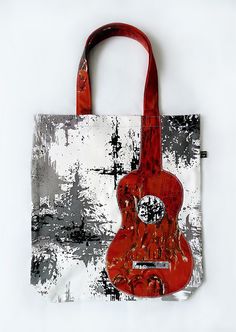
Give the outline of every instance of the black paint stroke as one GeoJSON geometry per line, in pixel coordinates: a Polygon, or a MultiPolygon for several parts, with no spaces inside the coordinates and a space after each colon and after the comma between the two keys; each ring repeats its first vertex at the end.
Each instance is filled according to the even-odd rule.
{"type": "Polygon", "coordinates": [[[105,269],[105,267],[100,273],[100,279],[98,279],[98,285],[101,285],[102,287],[102,293],[112,301],[116,301],[116,300],[120,301],[121,299],[121,294],[111,283],[108,277],[108,275],[105,269]]]}
{"type": "Polygon", "coordinates": [[[162,116],[162,149],[163,153],[173,153],[175,158],[176,165],[182,162],[187,166],[191,165],[191,162],[197,158],[199,154],[200,144],[199,146],[200,132],[200,119],[199,115],[184,116],[162,116]]]}
{"type": "Polygon", "coordinates": [[[44,284],[49,280],[54,281],[57,277],[59,273],[58,274],[57,263],[57,255],[53,248],[47,248],[43,250],[37,255],[38,254],[34,254],[32,255],[31,266],[31,284],[36,285],[40,280],[42,284],[44,284]]]}
{"type": "Polygon", "coordinates": [[[113,164],[111,168],[106,169],[105,167],[101,168],[93,168],[89,170],[94,171],[95,171],[99,173],[100,174],[110,175],[114,177],[114,189],[118,188],[117,187],[118,179],[120,175],[123,175],[128,173],[129,171],[124,170],[124,168],[123,163],[118,160],[122,158],[120,158],[119,153],[122,147],[122,145],[120,141],[120,137],[118,131],[119,127],[119,123],[117,119],[116,120],[115,124],[113,121],[113,126],[114,130],[111,136],[111,140],[108,142],[111,146],[111,152],[109,152],[109,155],[111,155],[113,164]]]}

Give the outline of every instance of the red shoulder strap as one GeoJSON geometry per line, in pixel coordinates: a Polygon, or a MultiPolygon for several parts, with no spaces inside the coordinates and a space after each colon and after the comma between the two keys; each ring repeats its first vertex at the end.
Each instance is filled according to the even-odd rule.
{"type": "Polygon", "coordinates": [[[149,61],[145,86],[144,97],[144,116],[159,116],[158,99],[158,84],[157,69],[150,42],[146,35],[141,31],[135,27],[124,23],[112,23],[103,26],[94,31],[88,38],[85,47],[83,54],[80,61],[77,79],[77,90],[76,113],[77,115],[92,114],[91,88],[89,74],[89,69],[88,56],[91,49],[100,42],[110,37],[117,36],[125,36],[139,41],[146,49],[149,55],[149,61]]]}

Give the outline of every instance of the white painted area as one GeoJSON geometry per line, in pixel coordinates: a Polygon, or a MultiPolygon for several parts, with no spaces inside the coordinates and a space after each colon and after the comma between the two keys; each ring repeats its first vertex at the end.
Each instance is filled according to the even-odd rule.
{"type": "MultiPolygon", "coordinates": [[[[96,331],[144,330],[155,331],[236,331],[235,308],[236,289],[234,283],[236,278],[235,255],[235,240],[236,226],[234,212],[236,189],[235,161],[236,77],[236,3],[231,0],[178,0],[128,0],[124,1],[108,0],[51,0],[47,1],[37,0],[1,0],[0,5],[0,105],[1,123],[0,138],[1,160],[1,193],[0,292],[1,296],[0,327],[3,332],[23,331],[29,332],[77,330],[96,331]],[[73,114],[75,107],[75,83],[77,67],[85,40],[91,31],[101,25],[113,21],[121,21],[136,25],[150,36],[159,67],[160,93],[160,103],[163,114],[179,114],[198,113],[202,114],[202,148],[209,150],[209,158],[202,161],[203,181],[203,216],[206,281],[190,300],[182,303],[148,301],[136,303],[107,303],[85,302],[78,304],[48,304],[33,291],[29,285],[30,249],[30,166],[33,125],[33,115],[37,113],[73,114]]],[[[92,57],[94,103],[97,114],[141,114],[142,96],[147,57],[145,51],[136,42],[123,38],[113,38],[97,48],[92,57]]]]}

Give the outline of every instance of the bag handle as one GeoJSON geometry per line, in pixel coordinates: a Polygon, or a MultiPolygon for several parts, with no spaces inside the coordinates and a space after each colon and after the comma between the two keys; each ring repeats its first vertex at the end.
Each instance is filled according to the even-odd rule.
{"type": "Polygon", "coordinates": [[[144,33],[135,27],[124,23],[111,23],[101,27],[96,30],[88,37],[83,54],[80,61],[77,79],[77,89],[76,114],[79,115],[92,114],[91,88],[89,74],[89,70],[88,57],[90,50],[100,42],[112,36],[125,36],[136,40],[144,46],[149,55],[149,61],[145,86],[144,95],[144,116],[159,116],[158,97],[158,80],[156,64],[154,58],[150,41],[144,33]]]}

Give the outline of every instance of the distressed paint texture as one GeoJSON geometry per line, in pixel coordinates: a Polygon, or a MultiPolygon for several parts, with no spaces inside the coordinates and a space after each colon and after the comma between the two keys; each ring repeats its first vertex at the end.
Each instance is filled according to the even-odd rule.
{"type": "MultiPolygon", "coordinates": [[[[36,115],[35,120],[35,127],[32,157],[32,251],[31,282],[38,292],[54,302],[71,302],[83,299],[126,300],[136,300],[138,299],[120,292],[111,285],[105,268],[105,258],[107,250],[119,227],[121,219],[116,197],[117,184],[122,177],[139,166],[141,116],[122,117],[87,115],[83,116],[55,115],[36,115]]],[[[200,126],[199,115],[161,116],[163,168],[179,177],[184,189],[184,200],[178,222],[181,230],[190,244],[194,259],[194,268],[192,277],[185,290],[154,300],[179,300],[188,298],[200,285],[203,279],[200,197],[200,126]]]]}

